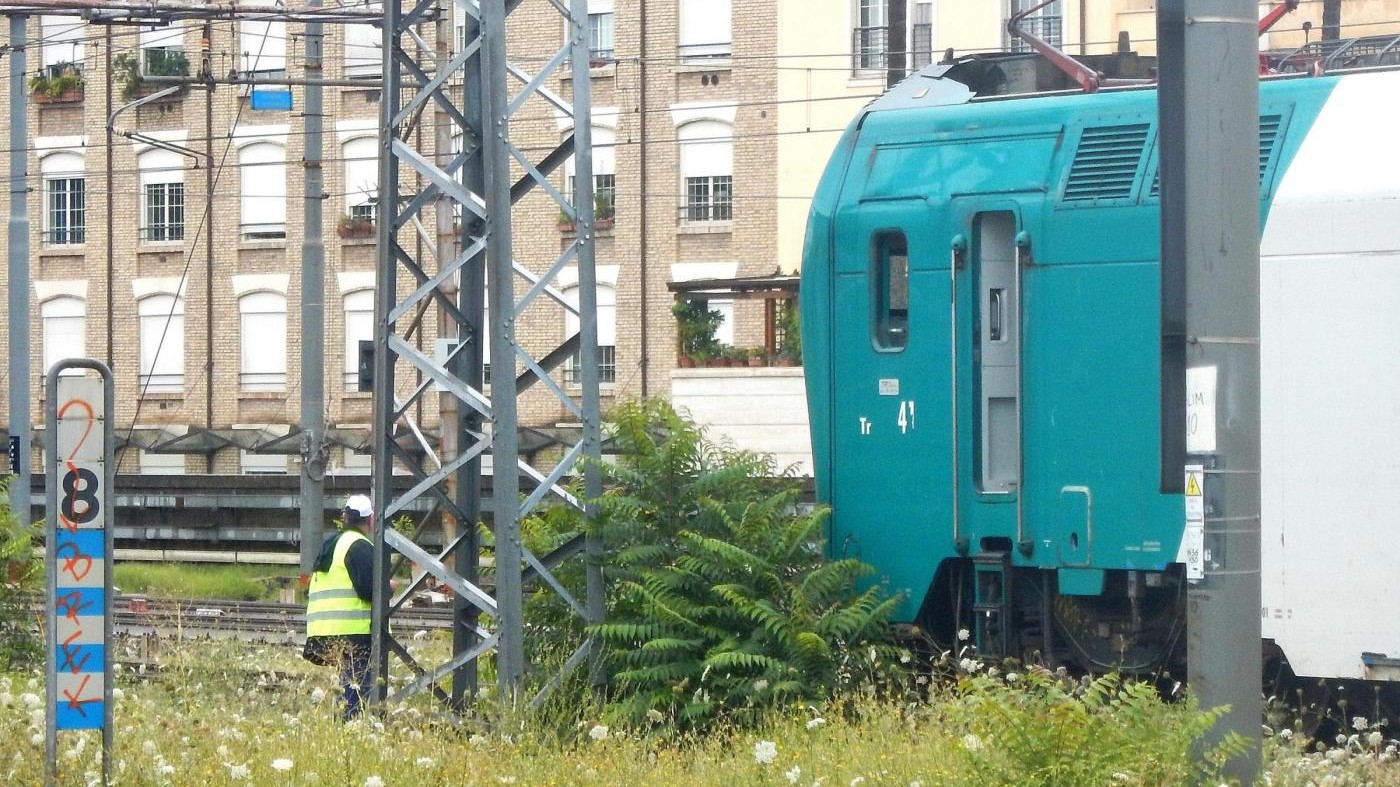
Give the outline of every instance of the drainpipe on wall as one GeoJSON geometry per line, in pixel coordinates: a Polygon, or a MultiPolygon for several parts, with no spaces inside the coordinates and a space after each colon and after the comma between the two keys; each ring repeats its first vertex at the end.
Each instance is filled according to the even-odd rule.
{"type": "Polygon", "coordinates": [[[639,185],[640,189],[639,234],[639,258],[641,333],[641,395],[646,398],[649,394],[649,296],[647,219],[649,207],[647,183],[647,120],[648,116],[647,99],[647,2],[639,3],[639,112],[639,185]]]}
{"type": "MultiPolygon", "coordinates": [[[[114,333],[115,240],[114,233],[115,197],[113,157],[114,135],[112,124],[108,123],[105,129],[105,177],[107,222],[106,227],[106,347],[105,358],[108,368],[114,368],[114,333]]],[[[104,60],[107,77],[105,81],[105,107],[107,116],[111,118],[113,111],[113,97],[112,62],[113,33],[111,24],[105,27],[105,55],[104,60]]]]}
{"type": "MultiPolygon", "coordinates": [[[[206,368],[205,373],[205,430],[213,431],[214,426],[213,408],[214,404],[215,366],[213,345],[215,312],[213,295],[215,262],[214,240],[215,234],[213,223],[215,215],[211,204],[206,206],[207,216],[205,239],[206,252],[205,269],[205,318],[206,322],[205,341],[206,368]]],[[[210,83],[205,93],[205,112],[206,134],[204,155],[207,163],[205,174],[206,200],[212,201],[214,194],[213,108],[212,101],[214,90],[210,83]]],[[[212,77],[211,49],[212,45],[212,23],[206,22],[203,28],[203,49],[202,78],[207,79],[212,77]]],[[[215,452],[211,451],[205,454],[205,473],[213,475],[215,468],[215,452]]]]}

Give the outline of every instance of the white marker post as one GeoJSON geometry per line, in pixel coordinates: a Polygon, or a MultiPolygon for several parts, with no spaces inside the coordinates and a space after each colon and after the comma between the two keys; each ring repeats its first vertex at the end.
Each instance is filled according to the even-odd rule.
{"type": "Polygon", "coordinates": [[[110,784],[110,755],[112,747],[112,593],[114,442],[110,414],[115,411],[112,374],[104,364],[90,359],[66,359],[55,364],[46,377],[46,398],[47,584],[47,676],[46,775],[49,785],[57,780],[57,731],[101,729],[103,744],[103,781],[110,784]],[[74,369],[96,371],[101,377],[62,374],[74,369]]]}

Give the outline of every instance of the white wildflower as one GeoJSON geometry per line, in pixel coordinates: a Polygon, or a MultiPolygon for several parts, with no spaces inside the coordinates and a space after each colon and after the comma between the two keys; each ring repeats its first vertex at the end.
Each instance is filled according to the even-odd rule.
{"type": "Polygon", "coordinates": [[[1360,731],[1364,730],[1369,726],[1365,717],[1359,716],[1354,716],[1351,721],[1352,726],[1355,730],[1360,731]]]}
{"type": "Polygon", "coordinates": [[[280,772],[285,772],[289,771],[293,768],[294,764],[292,760],[287,758],[278,758],[273,760],[270,764],[273,769],[280,772]]]}
{"type": "Polygon", "coordinates": [[[422,756],[416,758],[415,763],[416,767],[424,769],[430,769],[436,766],[435,760],[430,757],[422,756]]]}
{"type": "Polygon", "coordinates": [[[594,725],[589,731],[588,735],[592,740],[597,741],[607,740],[609,733],[609,728],[604,725],[594,725]]]}
{"type": "Polygon", "coordinates": [[[251,770],[249,766],[245,764],[233,764],[229,766],[229,776],[231,780],[243,780],[249,777],[251,770]]]}
{"type": "Polygon", "coordinates": [[[801,770],[800,766],[795,766],[784,773],[784,775],[790,784],[796,784],[801,775],[801,770]]]}
{"type": "Polygon", "coordinates": [[[1379,747],[1383,740],[1382,734],[1378,731],[1373,731],[1367,734],[1366,741],[1367,745],[1373,747],[1379,747]]]}
{"type": "Polygon", "coordinates": [[[1292,738],[1294,734],[1292,728],[1284,728],[1279,731],[1279,737],[1283,738],[1284,740],[1288,740],[1292,738]]]}
{"type": "Polygon", "coordinates": [[[324,689],[318,686],[311,691],[310,698],[312,701],[318,703],[324,700],[326,693],[324,689]]]}
{"type": "Polygon", "coordinates": [[[1007,683],[1016,683],[1020,677],[1018,673],[1014,672],[1008,672],[1006,676],[1007,683]]]}
{"type": "Polygon", "coordinates": [[[1348,737],[1344,734],[1337,734],[1334,740],[1336,745],[1341,746],[1345,746],[1348,737]]]}
{"type": "Polygon", "coordinates": [[[42,733],[34,733],[31,738],[31,742],[33,746],[37,747],[45,744],[45,735],[42,733]]]}
{"type": "Polygon", "coordinates": [[[507,775],[498,777],[498,782],[504,784],[512,784],[516,783],[516,777],[513,775],[507,775]]]}
{"type": "Polygon", "coordinates": [[[1130,780],[1130,776],[1128,774],[1121,772],[1114,772],[1110,777],[1116,782],[1127,782],[1130,780]]]}
{"type": "Polygon", "coordinates": [[[914,780],[909,783],[908,787],[923,787],[922,781],[918,780],[914,780]]]}
{"type": "Polygon", "coordinates": [[[156,772],[161,775],[172,775],[176,770],[174,766],[166,762],[160,762],[156,768],[156,772]]]}
{"type": "Polygon", "coordinates": [[[965,749],[969,751],[979,751],[982,747],[982,741],[978,736],[972,733],[968,733],[962,737],[962,743],[965,749]]]}
{"type": "Polygon", "coordinates": [[[908,651],[902,651],[899,659],[901,664],[907,664],[911,662],[911,657],[908,651]]]}
{"type": "Polygon", "coordinates": [[[857,785],[863,784],[866,780],[864,776],[858,776],[849,781],[849,787],[857,787],[857,785]]]}
{"type": "Polygon", "coordinates": [[[123,690],[117,687],[113,687],[112,692],[112,698],[115,700],[119,700],[123,698],[124,694],[123,690]]]}
{"type": "Polygon", "coordinates": [[[1348,752],[1344,749],[1331,749],[1326,754],[1327,759],[1332,762],[1340,762],[1348,757],[1348,752]]]}
{"type": "Polygon", "coordinates": [[[363,787],[384,787],[385,783],[383,779],[377,775],[372,775],[367,777],[364,783],[363,787]]]}
{"type": "Polygon", "coordinates": [[[216,753],[221,759],[229,757],[229,750],[227,746],[220,744],[216,749],[216,753]]]}
{"type": "Polygon", "coordinates": [[[962,628],[957,633],[957,639],[960,641],[965,641],[969,639],[970,633],[968,629],[962,628]]]}
{"type": "Polygon", "coordinates": [[[664,719],[664,715],[658,710],[653,708],[653,709],[648,710],[647,715],[649,721],[656,723],[662,722],[664,719]]]}
{"type": "Polygon", "coordinates": [[[811,730],[823,725],[827,722],[823,717],[816,717],[806,722],[806,729],[811,730]]]}
{"type": "Polygon", "coordinates": [[[20,699],[24,705],[30,708],[34,708],[40,706],[43,701],[37,694],[26,692],[20,695],[20,699]]]}
{"type": "Polygon", "coordinates": [[[474,734],[469,737],[468,741],[469,745],[476,747],[485,744],[487,739],[482,735],[478,734],[474,734]]]}
{"type": "Polygon", "coordinates": [[[755,691],[760,692],[766,690],[769,686],[768,680],[760,678],[754,682],[753,687],[755,691]]]}
{"type": "Polygon", "coordinates": [[[142,752],[148,755],[154,755],[158,749],[157,744],[153,741],[148,739],[143,742],[141,746],[142,752]]]}
{"type": "Polygon", "coordinates": [[[777,748],[775,742],[763,740],[757,742],[754,747],[754,758],[756,763],[764,765],[770,764],[777,757],[777,748]]]}

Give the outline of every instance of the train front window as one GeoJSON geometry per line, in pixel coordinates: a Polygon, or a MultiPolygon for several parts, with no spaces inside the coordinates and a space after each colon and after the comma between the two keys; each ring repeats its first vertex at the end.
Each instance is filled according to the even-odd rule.
{"type": "Polygon", "coordinates": [[[873,333],[875,345],[882,350],[902,350],[908,344],[909,272],[907,239],[901,230],[881,230],[874,235],[872,246],[872,276],[874,303],[873,333]]]}

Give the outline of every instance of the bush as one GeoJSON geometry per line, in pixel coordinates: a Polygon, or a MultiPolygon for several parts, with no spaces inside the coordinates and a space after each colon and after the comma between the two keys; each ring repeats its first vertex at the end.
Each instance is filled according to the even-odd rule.
{"type": "Polygon", "coordinates": [[[43,575],[42,561],[35,553],[34,542],[41,529],[41,522],[22,528],[11,513],[7,481],[0,481],[0,562],[4,568],[4,575],[0,577],[0,671],[28,667],[42,659],[43,650],[38,633],[38,618],[32,603],[38,596],[43,575]]]}
{"type": "Polygon", "coordinates": [[[721,351],[721,346],[716,336],[717,331],[723,320],[722,312],[709,309],[706,302],[698,300],[679,300],[672,306],[672,314],[676,317],[680,352],[685,356],[702,361],[718,357],[721,351]]]}
{"type": "Polygon", "coordinates": [[[876,585],[858,591],[856,582],[873,570],[856,560],[825,561],[820,543],[826,511],[799,512],[797,486],[766,457],[717,447],[662,400],[619,405],[614,415],[618,463],[603,466],[608,485],[592,528],[605,547],[604,568],[610,579],[607,620],[590,630],[606,644],[606,664],[612,672],[606,715],[617,721],[643,724],[660,714],[682,728],[704,727],[719,719],[741,724],[758,721],[769,709],[797,702],[816,702],[849,688],[888,664],[897,652],[890,638],[889,618],[897,602],[876,585]]]}

